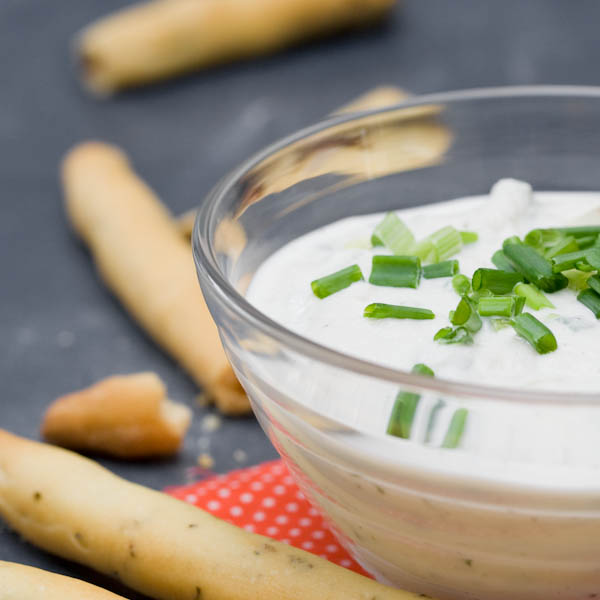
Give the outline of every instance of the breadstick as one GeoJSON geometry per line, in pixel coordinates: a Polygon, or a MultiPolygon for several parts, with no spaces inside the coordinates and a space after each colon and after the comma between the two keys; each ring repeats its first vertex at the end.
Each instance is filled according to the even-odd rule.
{"type": "MultiPolygon", "coordinates": [[[[408,93],[400,88],[395,86],[387,85],[389,86],[380,86],[372,89],[359,96],[343,106],[335,110],[332,114],[344,114],[385,107],[400,103],[410,97],[408,93]]],[[[197,212],[195,208],[187,211],[176,217],[175,221],[181,235],[189,239],[191,236],[197,212]]]]}
{"type": "Polygon", "coordinates": [[[235,527],[199,509],[161,493],[124,481],[90,460],[59,448],[26,440],[0,430],[0,514],[9,525],[31,542],[48,551],[116,577],[132,588],[160,600],[389,600],[415,600],[417,595],[387,587],[306,552],[235,527]]]}
{"type": "Polygon", "coordinates": [[[124,598],[101,588],[70,577],[63,576],[31,567],[9,562],[0,561],[0,599],[5,600],[125,600],[124,598]]]}
{"type": "Polygon", "coordinates": [[[222,348],[217,329],[201,294],[189,246],[180,235],[171,216],[152,191],[133,171],[125,155],[116,148],[99,142],[88,142],[75,147],[65,158],[62,169],[62,177],[66,201],[66,210],[74,228],[88,244],[103,278],[107,285],[158,344],[171,354],[208,393],[225,414],[249,413],[249,401],[235,376],[222,348]]]}
{"type": "Polygon", "coordinates": [[[56,444],[75,449],[101,452],[124,458],[138,458],[173,454],[179,449],[191,420],[191,411],[185,405],[173,402],[167,399],[165,385],[155,373],[140,373],[126,376],[115,376],[104,379],[88,388],[69,394],[58,399],[47,409],[42,426],[42,433],[47,440],[56,444]]]}
{"type": "Polygon", "coordinates": [[[367,25],[381,18],[396,0],[154,0],[127,8],[93,23],[80,34],[76,47],[80,58],[83,80],[89,89],[98,94],[109,94],[123,88],[139,85],[188,71],[240,59],[267,54],[308,38],[355,26],[367,25]]]}

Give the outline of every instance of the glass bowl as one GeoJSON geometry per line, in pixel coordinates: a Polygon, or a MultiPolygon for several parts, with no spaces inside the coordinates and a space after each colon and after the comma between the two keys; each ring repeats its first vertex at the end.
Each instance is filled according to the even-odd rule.
{"type": "Polygon", "coordinates": [[[248,394],[257,417],[307,497],[325,515],[347,550],[379,580],[439,599],[522,600],[573,600],[600,597],[600,392],[588,394],[492,387],[428,378],[374,364],[324,347],[283,328],[253,307],[244,296],[254,272],[271,253],[298,236],[344,217],[441,202],[456,197],[485,194],[496,180],[508,176],[529,181],[536,190],[600,191],[600,88],[532,87],[479,90],[426,96],[386,109],[334,118],[297,133],[257,154],[220,182],[202,206],[193,235],[194,256],[202,289],[236,374],[248,394]],[[405,440],[389,436],[372,425],[383,414],[389,414],[390,400],[400,388],[421,394],[420,411],[441,402],[444,419],[460,407],[468,410],[469,420],[461,448],[450,450],[419,439],[405,440]]]}

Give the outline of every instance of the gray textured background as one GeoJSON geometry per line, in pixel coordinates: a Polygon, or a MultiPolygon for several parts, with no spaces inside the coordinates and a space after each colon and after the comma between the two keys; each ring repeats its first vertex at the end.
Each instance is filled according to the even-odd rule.
{"type": "MultiPolygon", "coordinates": [[[[43,408],[56,397],[112,373],[154,369],[168,382],[171,396],[193,404],[194,387],[181,370],[143,335],[100,283],[84,250],[66,227],[56,169],[62,155],[74,142],[91,137],[118,143],[130,154],[136,167],[175,213],[198,204],[215,181],[240,161],[269,142],[321,118],[327,112],[369,88],[384,83],[398,84],[416,93],[495,85],[544,83],[595,84],[600,81],[598,68],[600,5],[596,0],[503,0],[407,0],[388,25],[363,33],[321,42],[274,57],[217,69],[101,102],[85,95],[77,85],[69,52],[70,37],[87,22],[127,3],[119,0],[0,0],[0,382],[0,426],[25,436],[36,437],[43,408]]],[[[234,449],[244,449],[250,464],[276,456],[253,419],[228,420],[210,437],[201,431],[202,409],[196,407],[196,418],[182,455],[172,461],[132,464],[104,461],[110,468],[128,478],[155,487],[182,483],[205,443],[216,461],[215,470],[224,471],[238,466],[233,457],[234,449]]],[[[0,524],[0,557],[91,579],[134,599],[135,594],[84,569],[49,556],[26,544],[0,524]]]]}

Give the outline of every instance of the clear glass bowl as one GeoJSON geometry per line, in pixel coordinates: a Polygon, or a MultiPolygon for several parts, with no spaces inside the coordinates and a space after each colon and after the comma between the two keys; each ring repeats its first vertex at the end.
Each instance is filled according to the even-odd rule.
{"type": "Polygon", "coordinates": [[[258,419],[310,500],[325,514],[342,541],[360,563],[382,581],[440,599],[523,600],[572,600],[600,597],[600,394],[573,394],[494,388],[427,378],[379,366],[318,345],[278,325],[248,303],[243,296],[255,271],[269,254],[300,235],[344,217],[445,201],[454,197],[487,193],[492,183],[503,176],[525,179],[537,190],[600,191],[600,88],[536,87],[466,91],[422,97],[393,108],[331,119],[274,144],[236,169],[215,188],[201,208],[193,236],[194,254],[202,289],[236,373],[247,392],[258,419]],[[448,415],[460,406],[469,410],[469,427],[484,433],[485,443],[471,443],[468,434],[459,450],[445,450],[418,440],[402,440],[373,429],[371,415],[390,410],[385,401],[399,388],[421,393],[420,410],[441,400],[448,415]]]}

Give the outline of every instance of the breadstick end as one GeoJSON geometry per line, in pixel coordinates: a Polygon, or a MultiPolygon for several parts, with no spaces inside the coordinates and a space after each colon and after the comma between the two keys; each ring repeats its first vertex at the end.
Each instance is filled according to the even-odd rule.
{"type": "Polygon", "coordinates": [[[69,448],[102,453],[130,459],[173,454],[179,449],[191,421],[191,411],[187,406],[169,400],[166,396],[166,389],[159,377],[153,373],[141,373],[132,375],[109,377],[87,388],[59,398],[48,407],[41,428],[43,437],[50,442],[69,448]]]}

